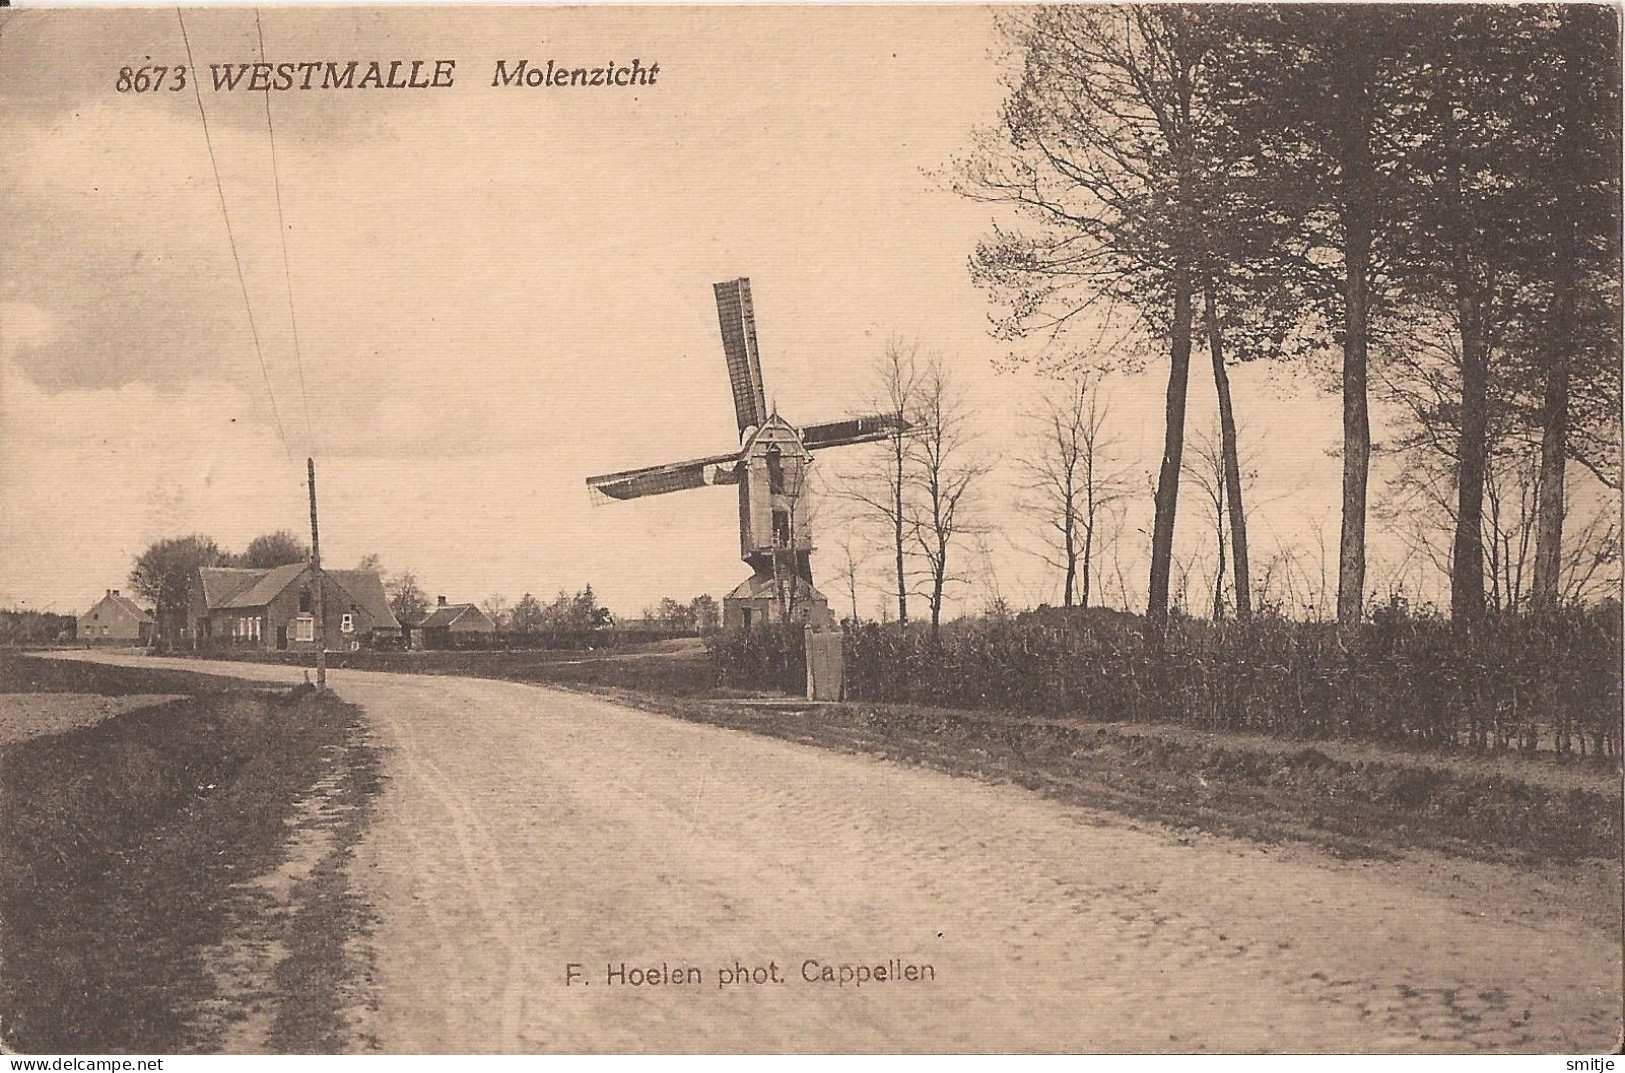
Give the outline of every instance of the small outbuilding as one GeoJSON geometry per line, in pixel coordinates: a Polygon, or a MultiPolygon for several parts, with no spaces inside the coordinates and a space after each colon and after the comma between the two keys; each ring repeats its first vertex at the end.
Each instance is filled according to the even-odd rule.
{"type": "Polygon", "coordinates": [[[439,596],[437,604],[424,619],[410,627],[411,643],[413,648],[462,648],[481,647],[497,630],[495,622],[477,605],[470,603],[448,603],[446,596],[439,596]]]}

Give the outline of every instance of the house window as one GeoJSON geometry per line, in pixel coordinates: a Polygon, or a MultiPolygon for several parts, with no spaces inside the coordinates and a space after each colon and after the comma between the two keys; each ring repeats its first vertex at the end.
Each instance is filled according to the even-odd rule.
{"type": "Polygon", "coordinates": [[[250,619],[251,633],[251,639],[258,641],[261,637],[261,619],[257,616],[250,619]]]}
{"type": "Polygon", "coordinates": [[[311,611],[311,599],[309,591],[301,592],[299,603],[299,610],[302,615],[311,611]]]}
{"type": "Polygon", "coordinates": [[[790,519],[787,511],[774,510],[772,514],[774,540],[777,545],[782,547],[790,545],[790,519]]]}
{"type": "Polygon", "coordinates": [[[305,642],[314,641],[314,617],[307,614],[302,614],[294,620],[294,632],[295,640],[305,642]]]}
{"type": "Polygon", "coordinates": [[[341,625],[341,632],[348,633],[354,632],[354,616],[350,613],[346,613],[342,616],[341,625]]]}

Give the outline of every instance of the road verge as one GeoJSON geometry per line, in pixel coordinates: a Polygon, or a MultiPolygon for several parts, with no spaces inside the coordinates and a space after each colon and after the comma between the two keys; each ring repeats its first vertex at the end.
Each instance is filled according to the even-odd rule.
{"type": "Polygon", "coordinates": [[[22,1053],[216,1053],[261,1020],[265,1027],[250,1049],[309,1051],[333,1048],[347,1027],[340,1011],[356,1006],[354,980],[365,971],[351,937],[364,927],[364,911],[344,890],[343,865],[362,830],[379,775],[358,707],[302,690],[271,690],[216,679],[141,670],[38,667],[40,661],[6,658],[10,691],[98,688],[100,692],[207,690],[59,733],[38,736],[0,748],[0,1042],[22,1053]],[[288,863],[313,815],[326,829],[307,860],[288,863]],[[271,948],[281,955],[257,965],[221,951],[271,948]]]}

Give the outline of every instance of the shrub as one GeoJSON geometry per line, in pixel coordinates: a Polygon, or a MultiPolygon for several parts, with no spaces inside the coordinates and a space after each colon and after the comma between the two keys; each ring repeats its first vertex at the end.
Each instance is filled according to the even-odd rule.
{"type": "Polygon", "coordinates": [[[803,629],[800,625],[771,624],[748,629],[730,630],[709,635],[704,639],[718,677],[725,684],[793,693],[803,692],[806,684],[806,671],[803,629]]]}
{"type": "MultiPolygon", "coordinates": [[[[1128,615],[1050,614],[951,624],[934,640],[929,633],[868,624],[846,631],[846,689],[853,700],[1084,715],[1099,720],[1172,722],[1200,728],[1313,738],[1348,738],[1422,745],[1620,757],[1621,623],[1613,609],[1579,610],[1536,616],[1491,616],[1465,627],[1397,605],[1381,607],[1368,623],[1353,629],[1263,615],[1246,624],[1177,618],[1156,650],[1144,644],[1141,621],[1128,615]]],[[[769,628],[725,633],[709,643],[722,682],[797,692],[805,679],[800,629],[769,628]]]]}

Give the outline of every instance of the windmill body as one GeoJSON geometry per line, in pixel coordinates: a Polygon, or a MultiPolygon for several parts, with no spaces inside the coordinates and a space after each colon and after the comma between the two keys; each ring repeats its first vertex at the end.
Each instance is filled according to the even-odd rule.
{"type": "Polygon", "coordinates": [[[729,371],[740,444],[735,452],[588,478],[587,484],[597,496],[626,500],[713,485],[736,485],[739,499],[740,556],[754,573],[724,599],[724,626],[731,629],[787,620],[821,626],[833,622],[827,599],[813,586],[809,557],[814,549],[811,513],[805,509],[805,494],[814,451],[886,439],[908,429],[902,414],[877,414],[799,428],[766,407],[749,281],[743,278],[714,285],[724,353],[729,371]]]}

